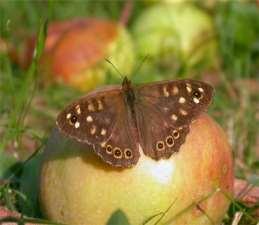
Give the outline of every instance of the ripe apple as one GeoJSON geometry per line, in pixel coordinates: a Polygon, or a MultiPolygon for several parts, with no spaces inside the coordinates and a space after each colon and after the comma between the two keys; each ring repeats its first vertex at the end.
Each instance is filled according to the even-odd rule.
{"type": "MultiPolygon", "coordinates": [[[[126,29],[121,25],[111,21],[94,18],[77,19],[66,21],[53,22],[49,24],[46,40],[44,52],[41,58],[40,71],[44,78],[45,82],[49,83],[53,81],[63,83],[83,91],[87,91],[96,87],[104,83],[108,73],[119,78],[118,72],[113,69],[105,60],[107,58],[115,65],[122,74],[126,75],[130,75],[134,65],[134,55],[133,44],[130,36],[126,29]]],[[[35,37],[27,42],[27,59],[32,57],[35,42],[35,37]]]]}
{"type": "MultiPolygon", "coordinates": [[[[42,210],[46,217],[52,220],[72,225],[105,225],[113,212],[119,209],[124,211],[132,225],[139,225],[151,217],[169,209],[161,220],[161,224],[176,225],[210,225],[212,219],[215,225],[219,225],[229,205],[229,201],[225,194],[232,196],[233,183],[232,153],[224,133],[217,123],[206,114],[202,114],[191,125],[186,141],[181,147],[179,152],[174,154],[167,160],[155,161],[142,154],[137,165],[131,168],[125,169],[115,168],[105,163],[88,148],[64,137],[57,130],[52,134],[45,150],[45,158],[42,166],[40,182],[40,196],[42,210]]],[[[160,216],[155,216],[148,224],[153,224],[160,216]]]]}

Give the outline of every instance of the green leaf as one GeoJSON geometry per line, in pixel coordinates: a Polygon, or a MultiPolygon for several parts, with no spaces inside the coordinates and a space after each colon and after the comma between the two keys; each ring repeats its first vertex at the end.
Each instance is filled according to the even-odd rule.
{"type": "Polygon", "coordinates": [[[107,225],[130,225],[130,224],[125,214],[122,210],[119,209],[115,211],[111,216],[107,223],[107,225]]]}

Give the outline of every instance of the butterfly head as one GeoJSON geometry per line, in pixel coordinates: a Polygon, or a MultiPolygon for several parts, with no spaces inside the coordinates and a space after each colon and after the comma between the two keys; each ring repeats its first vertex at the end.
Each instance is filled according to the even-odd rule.
{"type": "Polygon", "coordinates": [[[127,78],[129,77],[125,76],[122,82],[122,86],[124,90],[127,90],[131,88],[131,81],[127,78]]]}

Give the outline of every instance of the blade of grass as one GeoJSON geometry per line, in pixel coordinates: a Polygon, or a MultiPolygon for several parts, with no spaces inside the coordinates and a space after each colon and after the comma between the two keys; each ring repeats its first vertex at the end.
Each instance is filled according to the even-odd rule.
{"type": "MultiPolygon", "coordinates": [[[[205,201],[211,197],[215,194],[219,192],[220,192],[220,188],[218,188],[216,189],[203,198],[197,202],[192,203],[188,206],[182,210],[170,219],[163,224],[167,225],[165,224],[170,224],[179,217],[183,215],[186,212],[192,209],[198,205],[205,201]]],[[[212,221],[208,218],[208,219],[210,222],[212,221]]],[[[214,223],[215,222],[211,223],[214,224],[214,223]]]]}
{"type": "Polygon", "coordinates": [[[147,219],[142,223],[142,225],[146,225],[147,224],[151,221],[158,216],[161,216],[159,215],[163,214],[163,212],[160,212],[158,213],[154,215],[153,215],[147,219]]]}
{"type": "Polygon", "coordinates": [[[158,213],[154,215],[153,215],[143,222],[143,225],[147,224],[155,218],[159,216],[161,217],[159,218],[158,219],[155,223],[154,225],[157,225],[163,218],[166,214],[172,207],[176,201],[176,198],[169,206],[166,210],[158,213]]]}
{"type": "Polygon", "coordinates": [[[163,219],[166,214],[167,212],[168,214],[168,212],[172,207],[176,201],[178,199],[175,199],[169,206],[165,211],[166,212],[163,212],[160,218],[156,221],[154,225],[160,224],[158,223],[163,219]]]}
{"type": "MultiPolygon", "coordinates": [[[[16,78],[12,74],[10,63],[11,62],[7,63],[6,71],[5,75],[8,82],[6,84],[9,88],[7,92],[12,94],[12,100],[9,104],[9,112],[7,111],[8,116],[8,120],[6,126],[5,131],[0,144],[0,151],[4,150],[4,146],[11,140],[13,140],[18,144],[21,134],[25,132],[24,121],[25,117],[29,110],[33,97],[34,97],[37,85],[37,72],[38,64],[44,48],[47,30],[47,19],[41,23],[38,35],[37,43],[35,48],[32,62],[30,67],[25,75],[25,79],[19,82],[19,87],[15,87],[14,83],[16,78]]],[[[23,77],[19,78],[22,79],[23,77]]]]}
{"type": "Polygon", "coordinates": [[[32,100],[34,96],[37,85],[37,74],[39,61],[42,54],[44,50],[46,35],[47,37],[47,30],[48,20],[44,20],[41,24],[38,34],[38,36],[35,49],[34,48],[33,58],[32,62],[28,71],[26,75],[25,85],[23,85],[22,89],[22,93],[26,93],[26,89],[32,85],[32,89],[30,94],[29,92],[26,97],[30,98],[24,102],[21,107],[22,109],[22,113],[20,114],[20,118],[17,123],[23,123],[25,117],[28,112],[32,100]]]}

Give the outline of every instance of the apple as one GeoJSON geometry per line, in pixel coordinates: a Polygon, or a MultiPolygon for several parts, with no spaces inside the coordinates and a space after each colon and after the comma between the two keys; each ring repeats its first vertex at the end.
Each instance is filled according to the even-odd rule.
{"type": "MultiPolygon", "coordinates": [[[[44,52],[41,58],[40,67],[40,72],[44,79],[45,83],[58,82],[71,86],[83,91],[87,91],[95,88],[100,85],[104,84],[108,73],[120,79],[118,72],[114,70],[109,63],[105,61],[106,58],[110,60],[121,73],[125,75],[130,75],[134,65],[134,53],[133,44],[130,35],[122,25],[111,21],[94,18],[78,19],[64,21],[60,21],[49,23],[44,52]]],[[[28,40],[27,47],[26,58],[32,58],[33,51],[35,44],[35,38],[28,40]]]]}
{"type": "Polygon", "coordinates": [[[166,68],[178,70],[181,65],[186,66],[186,72],[190,72],[193,68],[208,69],[216,67],[217,52],[216,50],[217,42],[215,36],[215,31],[212,19],[207,13],[192,4],[172,1],[172,2],[156,4],[148,8],[140,14],[133,26],[133,35],[136,42],[136,48],[139,56],[142,57],[148,55],[151,63],[153,63],[157,66],[162,66],[162,68],[166,68]]]}
{"type": "MultiPolygon", "coordinates": [[[[88,148],[61,135],[57,130],[51,135],[46,148],[40,176],[40,202],[43,214],[49,219],[55,221],[72,225],[105,225],[113,212],[119,209],[123,211],[128,217],[130,224],[135,225],[142,224],[151,217],[169,209],[162,219],[160,224],[177,225],[210,225],[212,219],[215,225],[219,225],[229,206],[229,200],[226,196],[231,196],[233,191],[233,176],[232,153],[225,134],[218,124],[206,114],[201,114],[190,126],[190,131],[185,142],[181,147],[179,152],[172,155],[169,159],[156,161],[142,154],[136,166],[126,169],[115,168],[104,162],[88,148]]],[[[155,216],[148,224],[154,224],[160,216],[155,216]]]]}

